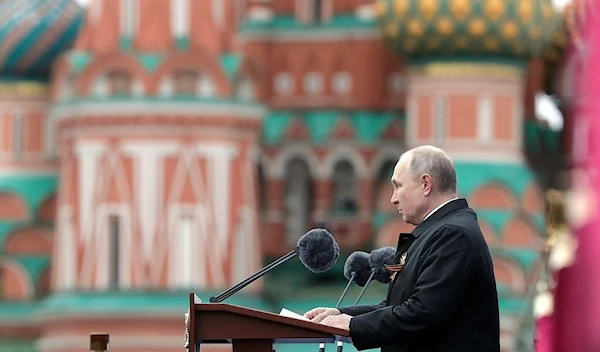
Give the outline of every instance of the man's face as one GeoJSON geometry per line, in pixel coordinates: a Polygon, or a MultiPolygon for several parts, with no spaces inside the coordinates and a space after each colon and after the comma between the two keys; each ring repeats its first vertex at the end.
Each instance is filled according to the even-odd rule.
{"type": "Polygon", "coordinates": [[[393,193],[390,201],[396,206],[404,221],[410,224],[417,225],[422,221],[425,197],[423,184],[420,179],[412,180],[408,171],[408,165],[411,158],[401,158],[396,165],[391,180],[393,187],[393,193]]]}

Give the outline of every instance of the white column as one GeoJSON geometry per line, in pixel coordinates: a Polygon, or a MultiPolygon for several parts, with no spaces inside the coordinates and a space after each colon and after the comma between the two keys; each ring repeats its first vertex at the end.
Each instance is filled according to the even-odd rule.
{"type": "Polygon", "coordinates": [[[92,142],[80,142],[75,145],[75,152],[78,164],[78,192],[79,234],[86,243],[92,238],[94,221],[93,223],[94,193],[98,179],[98,161],[101,155],[106,150],[106,146],[102,143],[92,142]]]}
{"type": "Polygon", "coordinates": [[[208,172],[207,189],[210,194],[214,222],[217,229],[217,238],[221,251],[226,250],[227,240],[227,236],[229,232],[230,218],[229,219],[231,205],[230,201],[231,191],[231,171],[232,173],[231,163],[238,153],[238,148],[233,144],[203,144],[197,145],[196,150],[198,154],[207,159],[208,172]]]}
{"type": "Polygon", "coordinates": [[[78,265],[76,257],[76,248],[78,243],[73,226],[73,212],[70,205],[63,205],[59,210],[58,215],[56,239],[57,243],[56,260],[57,264],[55,270],[57,271],[56,280],[56,289],[68,291],[74,289],[76,284],[76,273],[78,265]]]}
{"type": "Polygon", "coordinates": [[[190,0],[171,0],[171,10],[171,30],[172,36],[176,39],[183,37],[188,37],[190,29],[190,0]]]}
{"type": "Polygon", "coordinates": [[[477,121],[477,131],[479,144],[487,146],[493,141],[494,132],[493,128],[494,124],[494,107],[492,97],[488,95],[480,96],[478,100],[477,121]]]}
{"type": "Polygon", "coordinates": [[[134,192],[136,201],[137,217],[142,239],[141,244],[145,261],[151,260],[153,248],[154,238],[159,217],[159,211],[162,207],[162,202],[163,182],[162,178],[163,172],[163,160],[166,156],[178,154],[179,148],[179,144],[175,142],[167,142],[165,143],[144,141],[142,142],[131,142],[123,143],[121,147],[124,154],[132,157],[134,161],[135,174],[134,175],[134,192]]]}
{"type": "Polygon", "coordinates": [[[139,10],[139,5],[138,0],[121,0],[120,7],[120,35],[132,38],[134,36],[136,28],[138,24],[139,10]]]}

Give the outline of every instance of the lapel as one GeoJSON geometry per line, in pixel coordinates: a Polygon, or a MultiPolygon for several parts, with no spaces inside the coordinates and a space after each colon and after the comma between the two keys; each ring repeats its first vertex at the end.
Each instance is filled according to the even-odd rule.
{"type": "MultiPolygon", "coordinates": [[[[394,260],[394,264],[399,264],[404,265],[404,261],[406,260],[406,255],[408,250],[412,244],[416,239],[412,233],[401,233],[398,240],[397,247],[397,251],[394,260]]],[[[390,283],[388,287],[388,302],[389,300],[389,296],[397,280],[399,272],[390,273],[391,277],[390,283]]]]}
{"type": "MultiPolygon", "coordinates": [[[[413,242],[423,233],[441,219],[447,215],[455,211],[469,207],[468,206],[467,202],[463,197],[450,202],[439,209],[420,224],[410,233],[400,233],[397,245],[397,251],[394,260],[394,264],[402,264],[401,259],[407,260],[406,256],[409,249],[413,242]]],[[[391,293],[398,279],[400,272],[397,272],[391,280],[388,287],[387,298],[387,302],[389,302],[391,293]]]]}
{"type": "Polygon", "coordinates": [[[447,215],[455,211],[469,207],[468,206],[467,201],[463,198],[459,198],[448,203],[439,209],[426,219],[413,230],[412,235],[417,238],[428,229],[434,225],[438,221],[447,215]]]}

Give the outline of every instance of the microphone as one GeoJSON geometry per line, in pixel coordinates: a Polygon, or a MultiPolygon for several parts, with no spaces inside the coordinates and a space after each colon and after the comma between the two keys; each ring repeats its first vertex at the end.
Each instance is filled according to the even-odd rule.
{"type": "Polygon", "coordinates": [[[339,307],[349,288],[352,282],[354,282],[359,286],[364,286],[368,279],[371,270],[370,269],[369,254],[365,252],[361,251],[356,251],[351,254],[347,259],[344,266],[344,271],[343,275],[348,281],[348,282],[340,298],[335,307],[335,308],[339,307]]]}
{"type": "Polygon", "coordinates": [[[371,271],[369,276],[354,304],[354,305],[358,304],[371,280],[374,279],[379,282],[384,283],[389,283],[390,279],[389,275],[384,265],[389,265],[393,264],[396,252],[395,248],[390,246],[372,250],[369,256],[369,260],[371,271]]]}
{"type": "MultiPolygon", "coordinates": [[[[389,283],[390,278],[384,266],[393,264],[396,252],[395,247],[385,247],[373,250],[370,254],[359,251],[352,253],[348,258],[344,267],[344,275],[349,281],[338,302],[335,308],[338,308],[350,285],[353,279],[357,285],[363,287],[359,295],[353,305],[357,305],[364,293],[367,287],[373,279],[382,283],[389,283]]],[[[336,348],[336,352],[342,352],[343,348],[343,342],[338,340],[336,348]]],[[[319,347],[319,352],[325,352],[325,344],[321,343],[319,347]]]]}
{"type": "Polygon", "coordinates": [[[331,234],[326,229],[318,228],[309,231],[299,238],[296,248],[278,259],[272,262],[248,278],[228,289],[216,296],[210,297],[210,302],[215,303],[221,302],[256,280],[276,267],[293,258],[298,256],[303,265],[312,272],[317,273],[322,273],[331,269],[335,264],[339,256],[339,246],[331,234]]]}
{"type": "Polygon", "coordinates": [[[390,246],[377,249],[372,251],[369,258],[371,267],[376,271],[373,277],[376,281],[383,283],[388,283],[391,281],[389,273],[386,268],[387,265],[393,265],[396,254],[396,248],[390,246]]]}
{"type": "MultiPolygon", "coordinates": [[[[369,258],[369,254],[363,251],[356,251],[349,255],[344,265],[344,276],[348,281],[346,286],[335,307],[338,308],[346,294],[352,282],[354,282],[359,286],[365,286],[371,271],[369,258]]],[[[337,352],[341,352],[343,346],[342,341],[337,340],[337,352]]],[[[319,348],[319,352],[325,352],[325,344],[320,342],[319,348]]]]}

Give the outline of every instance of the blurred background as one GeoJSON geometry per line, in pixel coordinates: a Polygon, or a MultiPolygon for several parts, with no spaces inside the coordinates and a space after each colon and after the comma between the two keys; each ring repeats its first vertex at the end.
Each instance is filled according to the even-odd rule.
{"type": "MultiPolygon", "coordinates": [[[[318,275],[306,270],[298,260],[288,261],[224,302],[278,313],[282,306],[301,314],[316,306],[334,306],[347,282],[343,275],[345,258],[354,251],[396,246],[398,233],[411,231],[390,202],[392,170],[401,153],[414,146],[430,144],[443,148],[455,159],[459,192],[475,210],[493,256],[500,302],[502,351],[595,351],[599,351],[600,311],[591,297],[600,290],[594,263],[595,180],[595,73],[593,17],[599,10],[594,1],[497,0],[1,0],[0,11],[0,352],[88,351],[91,332],[108,332],[113,351],[182,351],[184,340],[184,316],[191,291],[205,301],[293,249],[299,237],[315,226],[329,229],[342,249],[334,269],[318,275]]],[[[386,285],[374,281],[360,302],[377,304],[385,297],[386,285]]],[[[318,345],[279,345],[277,352],[317,351],[318,345]]],[[[352,304],[361,288],[354,284],[343,304],[352,304]]],[[[203,351],[224,351],[229,346],[203,346],[203,351]]]]}

